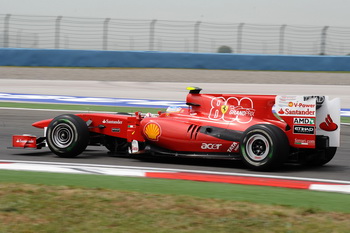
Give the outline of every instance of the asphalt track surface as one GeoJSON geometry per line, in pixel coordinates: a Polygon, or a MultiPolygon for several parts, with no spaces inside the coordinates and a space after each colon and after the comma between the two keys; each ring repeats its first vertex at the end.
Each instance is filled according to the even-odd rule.
{"type": "MultiPolygon", "coordinates": [[[[218,91],[236,93],[287,94],[298,94],[305,93],[335,96],[342,96],[342,107],[349,108],[350,104],[348,91],[350,83],[350,73],[322,73],[274,72],[234,71],[171,70],[133,69],[80,69],[16,68],[0,67],[0,92],[6,92],[34,94],[60,94],[64,95],[112,97],[178,100],[183,100],[187,92],[183,89],[188,85],[195,84],[211,91],[218,91]]],[[[42,136],[42,131],[31,126],[32,122],[53,117],[63,113],[54,111],[14,110],[0,109],[0,160],[16,160],[95,164],[105,164],[127,166],[148,167],[199,170],[222,172],[229,172],[312,178],[350,181],[350,146],[349,142],[350,136],[350,126],[341,126],[341,145],[334,159],[325,166],[316,168],[287,164],[275,172],[257,172],[249,170],[239,161],[191,159],[185,159],[122,157],[108,154],[104,147],[88,147],[86,152],[76,158],[70,159],[59,158],[46,148],[37,151],[19,150],[10,150],[6,148],[11,145],[11,135],[27,133],[42,136]]]]}
{"type": "Polygon", "coordinates": [[[166,69],[84,69],[72,68],[68,69],[60,68],[24,68],[0,67],[0,92],[11,93],[32,94],[67,95],[93,97],[106,97],[184,101],[187,93],[186,86],[198,86],[203,88],[203,93],[225,93],[246,94],[307,95],[327,95],[333,98],[340,97],[342,108],[350,108],[350,73],[292,72],[272,72],[217,70],[166,69]]]}

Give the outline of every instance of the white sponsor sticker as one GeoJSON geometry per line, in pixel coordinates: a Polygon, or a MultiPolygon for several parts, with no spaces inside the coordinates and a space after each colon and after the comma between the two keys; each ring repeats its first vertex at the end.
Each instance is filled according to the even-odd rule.
{"type": "Polygon", "coordinates": [[[302,116],[315,117],[316,115],[316,98],[304,98],[304,96],[277,96],[276,99],[276,112],[281,116],[302,116]]]}

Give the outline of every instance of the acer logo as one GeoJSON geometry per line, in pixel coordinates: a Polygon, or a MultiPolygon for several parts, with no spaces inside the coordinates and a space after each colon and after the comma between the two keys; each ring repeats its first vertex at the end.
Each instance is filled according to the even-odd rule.
{"type": "Polygon", "coordinates": [[[202,143],[201,148],[201,149],[206,150],[216,150],[221,149],[219,148],[223,145],[221,144],[216,144],[206,143],[202,143]]]}

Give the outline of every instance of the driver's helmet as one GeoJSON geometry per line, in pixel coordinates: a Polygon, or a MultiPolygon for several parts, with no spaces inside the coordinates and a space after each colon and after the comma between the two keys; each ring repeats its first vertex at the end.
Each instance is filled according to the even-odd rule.
{"type": "Polygon", "coordinates": [[[175,113],[180,112],[183,108],[184,107],[178,106],[170,106],[166,109],[166,113],[175,113]]]}

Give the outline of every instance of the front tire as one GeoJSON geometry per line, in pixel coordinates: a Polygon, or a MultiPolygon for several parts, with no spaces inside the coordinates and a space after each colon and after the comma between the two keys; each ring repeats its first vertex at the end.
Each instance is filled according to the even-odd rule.
{"type": "Polygon", "coordinates": [[[84,120],[79,117],[75,115],[68,114],[58,116],[52,120],[47,129],[47,144],[51,151],[60,157],[69,158],[75,157],[83,152],[86,148],[89,142],[89,131],[87,126],[84,120]]]}
{"type": "Polygon", "coordinates": [[[248,128],[243,134],[240,144],[240,150],[243,161],[247,166],[255,170],[271,170],[276,168],[282,165],[285,161],[289,153],[289,144],[288,139],[286,135],[281,129],[273,125],[261,124],[259,125],[254,125],[248,128]]]}

